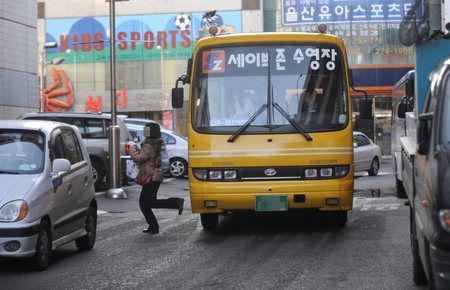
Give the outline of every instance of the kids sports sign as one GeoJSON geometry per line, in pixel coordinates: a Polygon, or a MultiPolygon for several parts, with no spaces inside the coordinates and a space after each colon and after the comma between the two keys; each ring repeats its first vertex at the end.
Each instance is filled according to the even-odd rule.
{"type": "MultiPolygon", "coordinates": [[[[205,35],[205,24],[203,19],[204,13],[165,14],[158,14],[123,16],[116,16],[116,27],[117,61],[135,61],[169,59],[186,59],[191,56],[193,45],[198,39],[205,35]]],[[[49,60],[58,57],[64,57],[67,63],[109,62],[109,17],[87,17],[83,18],[46,19],[46,42],[56,42],[59,46],[46,50],[49,60]]],[[[232,27],[236,33],[242,32],[242,11],[225,11],[216,13],[215,20],[219,26],[232,27]]]]}

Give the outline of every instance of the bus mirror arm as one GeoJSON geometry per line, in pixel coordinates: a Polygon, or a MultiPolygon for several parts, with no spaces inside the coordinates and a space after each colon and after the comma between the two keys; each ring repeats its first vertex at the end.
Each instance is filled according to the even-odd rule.
{"type": "Polygon", "coordinates": [[[296,122],[292,119],[289,115],[279,104],[275,102],[273,105],[282,115],[285,119],[289,121],[291,125],[299,131],[307,141],[313,141],[313,138],[296,122]]]}
{"type": "Polygon", "coordinates": [[[189,84],[189,76],[187,75],[181,75],[181,76],[177,78],[175,85],[175,88],[178,88],[178,83],[181,82],[182,82],[183,85],[187,84],[188,82],[189,84]]]}

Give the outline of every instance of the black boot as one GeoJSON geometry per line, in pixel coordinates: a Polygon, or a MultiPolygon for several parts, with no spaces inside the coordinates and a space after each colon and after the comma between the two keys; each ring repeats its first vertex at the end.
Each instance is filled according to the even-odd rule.
{"type": "Polygon", "coordinates": [[[153,227],[149,226],[148,229],[144,230],[143,229],[143,233],[156,234],[160,233],[159,232],[159,226],[155,227],[153,227]]]}
{"type": "Polygon", "coordinates": [[[181,215],[183,211],[184,207],[184,200],[183,198],[179,198],[178,205],[179,215],[181,215]]]}

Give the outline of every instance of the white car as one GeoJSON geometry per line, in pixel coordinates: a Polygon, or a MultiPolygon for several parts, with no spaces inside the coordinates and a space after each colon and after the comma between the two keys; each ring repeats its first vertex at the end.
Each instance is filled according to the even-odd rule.
{"type": "Polygon", "coordinates": [[[372,140],[364,134],[360,132],[355,131],[353,134],[354,158],[354,164],[355,172],[367,171],[370,176],[377,176],[380,166],[381,158],[381,150],[379,146],[372,142],[372,140]]]}
{"type": "Polygon", "coordinates": [[[162,137],[166,145],[167,150],[169,157],[169,171],[171,176],[179,178],[180,177],[184,177],[188,172],[188,143],[187,138],[172,131],[164,129],[161,130],[162,137]]]}

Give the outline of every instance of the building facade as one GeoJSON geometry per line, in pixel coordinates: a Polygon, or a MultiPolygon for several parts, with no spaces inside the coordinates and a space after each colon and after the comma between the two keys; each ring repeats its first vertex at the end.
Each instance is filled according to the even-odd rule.
{"type": "MultiPolygon", "coordinates": [[[[116,2],[117,76],[117,107],[119,114],[152,119],[160,122],[166,127],[185,134],[187,108],[172,110],[170,92],[178,76],[186,73],[186,65],[197,40],[206,35],[205,23],[212,21],[226,33],[266,32],[303,32],[316,31],[318,23],[327,24],[328,32],[340,36],[345,42],[356,89],[366,90],[373,102],[374,119],[368,120],[359,120],[358,100],[363,96],[356,92],[352,92],[355,129],[365,132],[381,146],[385,155],[390,155],[390,121],[392,113],[391,98],[392,86],[408,71],[413,68],[415,56],[414,48],[401,45],[397,37],[400,22],[416,0],[231,0],[227,1],[187,0],[130,0],[116,2]]],[[[45,100],[42,109],[50,111],[64,110],[86,112],[108,112],[110,108],[109,43],[109,1],[63,0],[39,0],[40,13],[39,28],[40,43],[55,42],[59,45],[46,51],[47,61],[64,58],[64,62],[58,66],[46,65],[45,100]]]]}
{"type": "MultiPolygon", "coordinates": [[[[400,23],[407,12],[416,1],[413,0],[283,0],[278,2],[278,6],[272,7],[271,12],[271,25],[266,24],[265,28],[275,31],[295,31],[304,32],[317,31],[317,25],[323,23],[327,25],[327,32],[340,36],[345,42],[350,66],[352,70],[355,89],[367,91],[373,105],[373,119],[367,120],[359,120],[359,100],[364,96],[359,92],[352,91],[352,102],[354,126],[355,130],[362,131],[371,137],[382,149],[382,155],[390,155],[390,141],[392,106],[392,86],[404,75],[410,70],[414,69],[415,55],[415,46],[406,47],[401,44],[398,38],[400,23]]],[[[422,10],[420,6],[417,15],[417,19],[421,18],[422,10]]],[[[273,1],[265,1],[269,3],[273,1]]]]}
{"type": "Polygon", "coordinates": [[[35,0],[18,0],[14,1],[4,0],[0,0],[0,119],[14,119],[25,112],[35,111],[39,108],[38,77],[38,65],[37,18],[37,4],[35,0]]]}
{"type": "MultiPolygon", "coordinates": [[[[186,67],[196,41],[207,34],[205,27],[206,17],[218,24],[223,31],[228,33],[263,32],[263,17],[262,2],[258,0],[201,1],[149,0],[116,1],[116,63],[117,95],[116,106],[119,114],[152,119],[161,122],[165,127],[185,133],[186,115],[187,109],[173,110],[171,106],[171,90],[178,76],[186,73],[186,67]]],[[[46,99],[43,110],[50,111],[65,110],[83,112],[110,112],[109,37],[109,5],[107,1],[46,0],[39,3],[45,13],[40,21],[42,28],[40,34],[42,42],[56,42],[59,46],[46,50],[47,60],[65,58],[64,62],[58,66],[46,65],[46,99]]]]}

